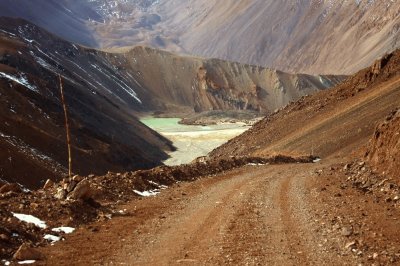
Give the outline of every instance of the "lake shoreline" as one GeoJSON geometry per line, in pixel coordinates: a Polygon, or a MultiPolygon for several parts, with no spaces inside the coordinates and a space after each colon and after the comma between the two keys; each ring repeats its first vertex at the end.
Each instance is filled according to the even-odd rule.
{"type": "Polygon", "coordinates": [[[168,118],[146,117],[141,118],[141,122],[159,133],[173,142],[173,144],[177,149],[176,151],[169,153],[170,158],[163,162],[167,165],[177,165],[189,163],[199,157],[205,156],[214,149],[231,139],[241,134],[250,128],[242,123],[225,123],[214,125],[187,125],[179,124],[180,118],[168,118]]]}

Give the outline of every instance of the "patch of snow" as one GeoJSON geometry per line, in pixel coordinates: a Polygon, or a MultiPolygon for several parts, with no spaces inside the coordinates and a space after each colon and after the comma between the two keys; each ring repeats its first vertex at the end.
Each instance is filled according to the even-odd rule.
{"type": "Polygon", "coordinates": [[[16,37],[16,35],[7,31],[3,30],[0,29],[0,32],[10,35],[16,37]]]}
{"type": "Polygon", "coordinates": [[[23,261],[19,261],[18,264],[32,264],[36,262],[35,260],[27,260],[23,261]]]}
{"type": "Polygon", "coordinates": [[[118,212],[121,214],[125,214],[127,210],[128,209],[123,209],[125,210],[119,210],[118,212]]]}
{"type": "Polygon", "coordinates": [[[167,189],[168,187],[169,186],[161,185],[153,181],[149,180],[148,179],[149,184],[151,184],[156,186],[160,189],[167,189]]]}
{"type": "Polygon", "coordinates": [[[6,78],[15,82],[26,87],[27,88],[37,93],[39,93],[39,92],[36,86],[30,84],[24,73],[20,73],[19,76],[19,77],[7,74],[3,72],[0,72],[0,78],[6,78]]]}
{"type": "Polygon", "coordinates": [[[76,228],[68,227],[59,227],[57,228],[53,228],[52,231],[54,232],[58,232],[58,233],[62,232],[66,234],[68,234],[72,233],[75,229],[76,228]]]}
{"type": "Polygon", "coordinates": [[[30,215],[16,213],[12,213],[14,217],[15,217],[21,221],[28,223],[31,223],[40,228],[45,229],[47,226],[45,222],[34,216],[30,215]]]}
{"type": "Polygon", "coordinates": [[[142,101],[138,98],[136,93],[133,89],[120,79],[115,76],[111,73],[106,70],[105,68],[101,68],[100,66],[91,63],[90,65],[104,75],[112,80],[121,88],[138,102],[142,105],[142,101]]]}
{"type": "Polygon", "coordinates": [[[28,193],[32,191],[28,189],[21,184],[19,183],[17,183],[20,187],[24,193],[28,193]]]}
{"type": "Polygon", "coordinates": [[[317,158],[313,160],[313,163],[316,163],[321,161],[323,159],[319,158],[317,158]]]}
{"type": "Polygon", "coordinates": [[[161,192],[157,189],[156,190],[152,190],[140,192],[141,191],[134,190],[135,193],[139,195],[144,197],[148,197],[155,196],[161,192]]]}
{"type": "Polygon", "coordinates": [[[268,165],[268,162],[267,164],[257,163],[259,164],[254,163],[250,163],[246,165],[251,166],[261,166],[268,165]]]}
{"type": "Polygon", "coordinates": [[[7,266],[10,265],[10,262],[6,260],[5,260],[0,261],[4,264],[3,265],[7,266]]]}
{"type": "Polygon", "coordinates": [[[55,236],[56,235],[46,234],[44,237],[44,239],[51,241],[53,243],[61,240],[61,237],[55,236]]]}

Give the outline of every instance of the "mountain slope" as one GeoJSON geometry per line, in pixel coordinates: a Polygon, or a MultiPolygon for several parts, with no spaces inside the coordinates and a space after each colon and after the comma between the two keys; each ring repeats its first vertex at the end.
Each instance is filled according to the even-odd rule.
{"type": "Polygon", "coordinates": [[[301,72],[319,74],[325,73],[338,74],[350,74],[371,64],[375,59],[384,54],[391,51],[399,45],[398,32],[400,21],[400,3],[395,1],[317,1],[313,0],[287,1],[260,0],[256,1],[193,1],[188,2],[181,0],[179,7],[188,6],[183,15],[178,13],[177,9],[168,8],[169,4],[164,0],[160,13],[165,11],[166,23],[169,28],[178,28],[179,43],[185,50],[191,53],[260,65],[267,65],[277,69],[297,73],[301,72]]]}
{"type": "Polygon", "coordinates": [[[144,105],[149,105],[154,110],[162,111],[182,107],[191,112],[198,112],[212,110],[249,110],[264,113],[269,113],[304,95],[313,93],[321,89],[329,88],[342,80],[342,76],[327,76],[293,75],[271,69],[213,59],[207,59],[176,55],[171,53],[144,47],[136,47],[121,56],[115,63],[120,69],[124,70],[152,95],[151,99],[144,99],[144,105]]]}
{"type": "Polygon", "coordinates": [[[170,142],[155,132],[146,127],[136,119],[134,111],[142,108],[142,103],[134,90],[125,84],[127,77],[121,76],[112,64],[105,60],[105,56],[96,51],[78,47],[55,37],[35,26],[19,20],[0,19],[0,91],[1,95],[0,108],[0,159],[0,178],[30,186],[37,186],[47,178],[58,179],[64,174],[67,160],[64,123],[59,91],[58,74],[63,78],[66,99],[71,120],[71,125],[73,152],[73,169],[75,173],[85,174],[148,168],[158,165],[169,156],[162,150],[173,150],[170,142]]]}
{"type": "Polygon", "coordinates": [[[398,32],[400,23],[400,2],[388,0],[377,1],[359,0],[323,0],[276,1],[270,0],[242,1],[228,0],[224,1],[210,0],[116,0],[112,1],[98,0],[61,0],[17,1],[5,0],[0,2],[0,15],[21,17],[29,20],[66,39],[94,47],[111,48],[138,45],[143,45],[207,57],[212,57],[244,63],[271,67],[292,73],[331,74],[351,74],[369,65],[378,57],[397,48],[399,44],[398,32]]]}
{"type": "Polygon", "coordinates": [[[256,155],[264,155],[278,152],[314,154],[322,157],[337,156],[343,156],[350,153],[362,153],[361,147],[367,144],[368,140],[373,133],[376,125],[391,111],[400,105],[400,51],[398,50],[373,63],[374,65],[359,72],[331,90],[317,93],[312,96],[303,98],[261,121],[248,131],[212,152],[210,157],[240,156],[249,154],[256,155]]]}

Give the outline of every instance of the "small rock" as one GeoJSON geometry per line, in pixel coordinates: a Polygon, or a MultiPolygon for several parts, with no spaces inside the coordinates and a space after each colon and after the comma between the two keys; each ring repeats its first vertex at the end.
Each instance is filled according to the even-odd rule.
{"type": "Polygon", "coordinates": [[[22,192],[21,188],[18,184],[12,183],[7,184],[3,185],[0,189],[0,194],[4,194],[9,192],[20,193],[22,192]]]}
{"type": "Polygon", "coordinates": [[[343,227],[341,231],[341,235],[344,236],[346,236],[347,237],[352,235],[353,233],[353,229],[350,227],[343,227]]]}
{"type": "MultiPolygon", "coordinates": [[[[78,183],[81,182],[84,178],[82,176],[76,175],[72,177],[72,180],[78,183]]],[[[89,175],[90,178],[94,177],[94,175],[89,175]]]]}
{"type": "Polygon", "coordinates": [[[41,260],[43,257],[42,253],[41,253],[28,245],[28,244],[25,243],[21,245],[14,255],[13,258],[16,260],[24,261],[25,260],[41,260]]]}
{"type": "Polygon", "coordinates": [[[7,242],[10,240],[8,236],[5,234],[0,234],[0,241],[4,241],[7,242]]]}
{"type": "Polygon", "coordinates": [[[30,208],[36,210],[34,209],[38,209],[39,208],[39,204],[38,204],[34,202],[33,201],[30,205],[30,208]]]}
{"type": "Polygon", "coordinates": [[[356,242],[354,241],[347,243],[345,246],[346,249],[352,249],[356,246],[356,242]]]}
{"type": "Polygon", "coordinates": [[[374,260],[378,258],[379,254],[375,252],[376,253],[373,253],[372,257],[374,260]]]}
{"type": "Polygon", "coordinates": [[[47,180],[44,185],[43,188],[44,189],[46,190],[49,189],[54,186],[54,182],[50,179],[47,179],[47,180]]]}
{"type": "Polygon", "coordinates": [[[350,165],[348,164],[346,164],[343,169],[343,170],[347,171],[350,167],[350,165]]]}
{"type": "Polygon", "coordinates": [[[62,200],[66,198],[67,192],[66,190],[62,188],[58,188],[56,194],[55,193],[54,197],[60,200],[62,200]]]}

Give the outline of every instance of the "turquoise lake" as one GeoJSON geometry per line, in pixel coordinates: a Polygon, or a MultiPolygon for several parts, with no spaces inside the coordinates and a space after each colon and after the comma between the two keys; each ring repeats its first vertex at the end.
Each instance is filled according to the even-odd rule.
{"type": "Polygon", "coordinates": [[[198,157],[207,155],[211,151],[231,139],[247,130],[249,127],[242,124],[225,124],[205,126],[182,125],[178,123],[181,119],[177,118],[160,118],[147,117],[139,119],[143,123],[172,141],[177,150],[177,151],[170,153],[171,158],[163,162],[167,165],[176,165],[188,163],[198,157]]]}

